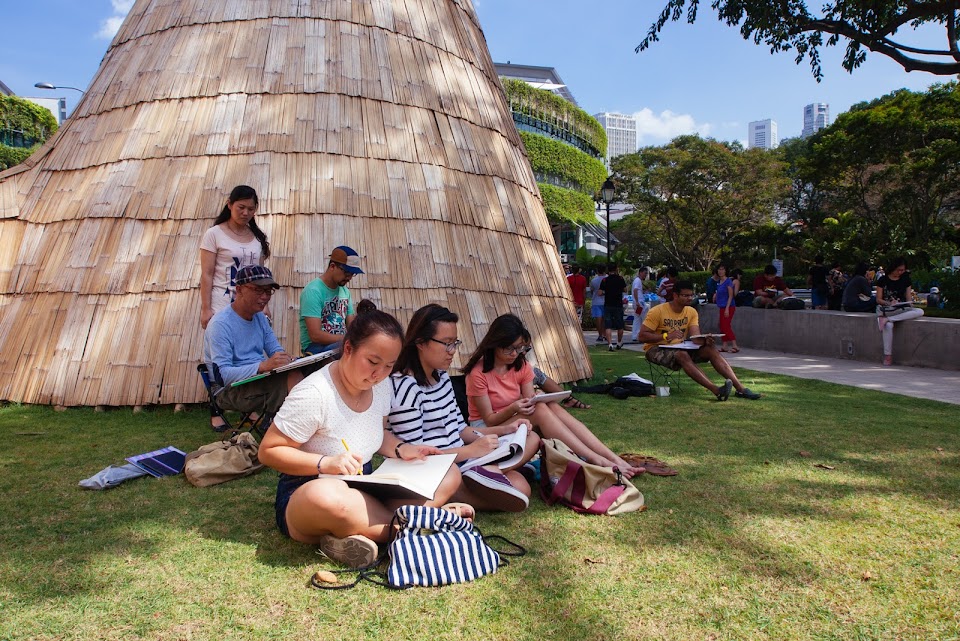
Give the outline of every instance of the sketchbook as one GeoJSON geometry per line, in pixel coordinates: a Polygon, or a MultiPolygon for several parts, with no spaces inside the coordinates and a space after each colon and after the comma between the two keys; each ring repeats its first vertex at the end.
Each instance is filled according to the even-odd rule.
{"type": "Polygon", "coordinates": [[[386,458],[380,466],[370,475],[338,475],[320,474],[319,478],[338,478],[351,487],[379,498],[423,499],[432,500],[437,489],[456,458],[455,454],[429,455],[422,461],[406,461],[395,458],[386,458]]]}
{"type": "Polygon", "coordinates": [[[126,458],[127,461],[155,478],[176,475],[182,472],[184,465],[186,454],[172,445],[164,448],[126,458]]]}
{"type": "Polygon", "coordinates": [[[689,336],[688,340],[698,339],[702,338],[706,339],[707,338],[723,338],[725,335],[721,333],[707,333],[694,335],[689,336]]]}
{"type": "Polygon", "coordinates": [[[499,444],[496,449],[483,456],[468,460],[461,467],[461,472],[477,467],[489,464],[495,464],[502,469],[508,469],[514,466],[523,459],[528,429],[524,423],[513,433],[499,437],[499,444]]]}
{"type": "Polygon", "coordinates": [[[537,403],[544,402],[559,401],[568,398],[572,392],[568,390],[552,393],[543,393],[535,395],[531,400],[537,403]]]}
{"type": "Polygon", "coordinates": [[[690,340],[686,340],[679,343],[673,344],[667,344],[659,345],[657,346],[663,349],[670,349],[693,350],[697,350],[704,346],[694,343],[690,340]]]}
{"type": "Polygon", "coordinates": [[[332,358],[339,353],[338,350],[330,350],[319,354],[307,356],[296,359],[289,363],[268,371],[260,373],[233,383],[229,387],[235,387],[258,380],[262,379],[273,374],[280,373],[300,368],[332,358]]]}

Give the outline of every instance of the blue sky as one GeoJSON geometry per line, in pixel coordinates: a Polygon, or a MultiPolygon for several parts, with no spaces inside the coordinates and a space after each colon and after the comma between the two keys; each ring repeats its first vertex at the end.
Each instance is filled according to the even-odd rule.
{"type": "MultiPolygon", "coordinates": [[[[909,74],[883,56],[868,54],[867,63],[850,75],[840,65],[842,48],[827,49],[823,57],[824,79],[818,85],[805,62],[796,66],[790,53],[772,54],[764,47],[743,40],[736,29],[723,26],[704,2],[697,24],[671,23],[652,49],[636,55],[633,51],[664,4],[659,0],[473,0],[494,61],[556,67],[582,107],[589,112],[618,111],[639,117],[639,144],[661,144],[682,133],[694,132],[724,140],[745,140],[748,121],[772,118],[777,121],[781,138],[800,134],[803,106],[811,102],[828,102],[832,118],[856,102],[872,99],[902,87],[920,91],[951,78],[915,72],[909,74]]],[[[72,108],[80,94],[72,91],[50,92],[33,88],[40,80],[84,89],[89,84],[112,38],[134,0],[47,0],[43,2],[4,1],[0,14],[6,27],[0,43],[0,79],[19,95],[44,97],[65,96],[72,108]]],[[[936,30],[901,38],[914,44],[939,45],[936,30]]]]}

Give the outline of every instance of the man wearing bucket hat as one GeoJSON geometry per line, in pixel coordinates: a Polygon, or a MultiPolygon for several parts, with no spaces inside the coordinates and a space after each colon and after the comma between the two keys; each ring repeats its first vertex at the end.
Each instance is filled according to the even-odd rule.
{"type": "Polygon", "coordinates": [[[303,353],[315,354],[336,348],[340,345],[347,327],[353,319],[355,314],[350,292],[347,285],[355,275],[364,273],[360,266],[360,258],[356,251],[347,246],[338,246],[330,254],[328,265],[323,274],[306,285],[300,297],[300,333],[301,349],[303,353]]]}
{"type": "Polygon", "coordinates": [[[234,301],[211,318],[204,333],[204,356],[209,370],[224,388],[217,396],[217,404],[222,408],[244,412],[277,411],[291,388],[303,378],[302,372],[296,369],[233,387],[231,384],[291,363],[292,359],[281,347],[263,311],[274,293],[279,287],[268,268],[260,265],[242,267],[235,276],[236,292],[234,301]]]}

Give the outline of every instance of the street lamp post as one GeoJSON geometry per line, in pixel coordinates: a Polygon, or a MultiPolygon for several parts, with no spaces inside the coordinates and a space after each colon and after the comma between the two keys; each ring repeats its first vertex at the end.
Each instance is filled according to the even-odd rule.
{"type": "Polygon", "coordinates": [[[610,262],[610,258],[611,254],[610,249],[610,206],[614,198],[615,190],[614,184],[609,177],[603,184],[601,188],[601,198],[606,206],[606,242],[607,262],[610,262]]]}
{"type": "Polygon", "coordinates": [[[49,90],[64,89],[68,89],[77,91],[82,94],[86,93],[82,90],[74,87],[66,86],[57,86],[51,83],[47,82],[39,82],[34,85],[37,88],[49,90]]]}

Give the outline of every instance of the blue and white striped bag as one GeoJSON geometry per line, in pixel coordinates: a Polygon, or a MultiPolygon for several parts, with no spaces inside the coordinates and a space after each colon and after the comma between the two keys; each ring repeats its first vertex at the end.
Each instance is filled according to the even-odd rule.
{"type": "Polygon", "coordinates": [[[387,571],[387,584],[395,588],[405,588],[415,586],[438,586],[471,581],[485,575],[495,573],[501,564],[500,554],[485,543],[481,535],[470,522],[449,511],[432,507],[408,505],[397,509],[394,520],[400,527],[398,534],[389,547],[389,563],[387,571]]]}

